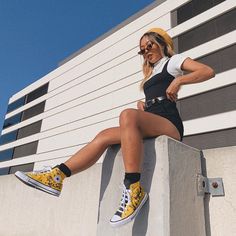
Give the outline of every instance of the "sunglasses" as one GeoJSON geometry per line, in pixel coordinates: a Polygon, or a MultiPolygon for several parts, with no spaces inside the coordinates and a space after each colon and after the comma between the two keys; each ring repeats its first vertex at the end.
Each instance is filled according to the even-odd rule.
{"type": "Polygon", "coordinates": [[[146,52],[146,50],[149,51],[151,50],[154,44],[155,43],[153,43],[150,41],[148,41],[148,42],[144,49],[142,49],[137,53],[140,55],[144,55],[146,52]]]}

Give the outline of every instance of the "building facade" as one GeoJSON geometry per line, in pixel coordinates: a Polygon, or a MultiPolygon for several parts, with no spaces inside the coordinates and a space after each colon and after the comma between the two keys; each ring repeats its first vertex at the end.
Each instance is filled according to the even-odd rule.
{"type": "Polygon", "coordinates": [[[142,59],[137,53],[139,49],[139,39],[149,28],[158,27],[165,28],[174,40],[175,51],[207,64],[214,68],[216,75],[214,79],[202,83],[183,86],[179,93],[179,99],[177,103],[185,128],[183,142],[199,149],[206,149],[236,145],[236,78],[236,42],[236,7],[235,0],[168,0],[164,1],[157,1],[141,11],[60,63],[58,68],[17,93],[10,98],[0,139],[0,175],[10,174],[18,170],[29,171],[40,168],[45,165],[54,165],[62,162],[85,145],[100,131],[108,127],[117,126],[120,112],[125,109],[131,107],[135,108],[137,101],[144,98],[143,92],[139,90],[139,84],[143,78],[142,71],[142,59]]]}

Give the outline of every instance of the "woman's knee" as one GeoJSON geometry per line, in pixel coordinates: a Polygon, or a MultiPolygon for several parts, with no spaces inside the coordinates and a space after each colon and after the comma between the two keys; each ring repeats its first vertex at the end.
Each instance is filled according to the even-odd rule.
{"type": "Polygon", "coordinates": [[[112,128],[108,128],[106,129],[105,129],[99,132],[94,139],[93,142],[95,142],[100,146],[107,147],[112,144],[117,142],[118,144],[119,140],[115,140],[118,139],[117,134],[115,132],[118,132],[114,130],[114,132],[113,132],[112,128]]]}
{"type": "Polygon", "coordinates": [[[95,137],[93,141],[95,143],[99,145],[106,145],[108,139],[107,135],[107,131],[105,130],[103,130],[99,132],[95,137]]]}
{"type": "Polygon", "coordinates": [[[124,126],[137,125],[137,117],[138,113],[136,109],[129,108],[124,110],[123,110],[120,115],[119,119],[119,123],[121,127],[124,126]]]}

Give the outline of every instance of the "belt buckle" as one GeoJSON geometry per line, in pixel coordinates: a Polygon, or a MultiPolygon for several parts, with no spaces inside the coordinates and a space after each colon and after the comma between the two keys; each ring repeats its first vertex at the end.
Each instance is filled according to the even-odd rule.
{"type": "Polygon", "coordinates": [[[145,103],[145,107],[147,108],[151,106],[152,105],[152,101],[151,100],[147,100],[145,103]]]}
{"type": "Polygon", "coordinates": [[[156,99],[154,98],[150,100],[147,100],[145,103],[145,107],[147,108],[153,105],[156,101],[156,99]]]}
{"type": "Polygon", "coordinates": [[[150,100],[149,100],[145,102],[145,107],[147,108],[151,106],[152,104],[150,100]]]}
{"type": "Polygon", "coordinates": [[[160,103],[167,98],[165,96],[161,96],[156,98],[158,102],[159,103],[160,103]]]}

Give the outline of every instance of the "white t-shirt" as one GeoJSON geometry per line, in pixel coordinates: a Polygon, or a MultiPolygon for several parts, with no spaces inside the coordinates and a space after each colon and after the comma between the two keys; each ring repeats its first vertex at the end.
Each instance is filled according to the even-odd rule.
{"type": "Polygon", "coordinates": [[[184,61],[187,57],[182,55],[183,54],[174,54],[170,59],[167,57],[164,57],[155,64],[154,65],[153,71],[150,77],[151,77],[161,72],[162,72],[163,68],[169,59],[169,61],[167,68],[168,73],[175,77],[175,78],[182,75],[183,73],[182,69],[181,71],[181,66],[184,61]]]}

